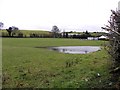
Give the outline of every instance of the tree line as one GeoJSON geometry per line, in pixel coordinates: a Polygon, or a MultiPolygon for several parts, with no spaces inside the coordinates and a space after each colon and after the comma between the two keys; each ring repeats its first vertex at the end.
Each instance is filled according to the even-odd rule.
{"type": "MultiPolygon", "coordinates": [[[[21,30],[19,30],[19,28],[15,26],[12,26],[7,29],[4,29],[8,32],[2,32],[2,37],[15,37],[16,39],[16,37],[20,38],[18,37],[23,38],[68,38],[83,39],[87,39],[89,37],[98,37],[102,35],[100,34],[96,35],[92,35],[91,33],[86,30],[86,31],[80,34],[75,34],[74,32],[74,35],[72,31],[70,32],[64,32],[66,31],[61,32],[61,30],[57,27],[59,26],[54,25],[49,33],[49,34],[35,33],[36,32],[30,33],[29,34],[29,35],[24,34],[26,33],[21,32],[21,30]]],[[[4,25],[1,21],[0,24],[0,29],[2,29],[4,25]]]]}

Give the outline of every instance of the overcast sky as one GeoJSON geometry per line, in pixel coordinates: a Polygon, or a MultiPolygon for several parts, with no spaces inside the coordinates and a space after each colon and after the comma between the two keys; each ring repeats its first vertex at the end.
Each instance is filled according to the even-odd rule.
{"type": "Polygon", "coordinates": [[[10,26],[16,26],[20,28],[18,29],[30,29],[37,30],[35,29],[42,30],[51,30],[51,29],[53,25],[56,25],[60,28],[58,29],[69,31],[73,30],[74,31],[86,31],[84,30],[93,31],[101,31],[101,26],[105,26],[103,25],[108,23],[107,22],[109,19],[111,13],[110,9],[116,10],[116,9],[118,6],[118,1],[120,0],[0,0],[0,22],[3,22],[5,26],[4,28],[8,28],[10,26]]]}

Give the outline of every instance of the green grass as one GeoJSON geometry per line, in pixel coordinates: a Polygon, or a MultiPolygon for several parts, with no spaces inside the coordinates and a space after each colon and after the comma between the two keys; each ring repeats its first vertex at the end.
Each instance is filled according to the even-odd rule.
{"type": "Polygon", "coordinates": [[[21,31],[24,35],[29,36],[29,35],[34,33],[35,34],[48,35],[50,34],[49,31],[36,30],[20,30],[20,33],[21,31]]]}
{"type": "MultiPolygon", "coordinates": [[[[51,33],[49,31],[39,30],[19,30],[19,32],[23,33],[24,36],[30,36],[30,34],[34,34],[33,33],[35,34],[44,35],[49,35],[51,33]]],[[[7,33],[7,34],[9,33],[5,30],[0,30],[0,33],[7,33]]]]}
{"type": "Polygon", "coordinates": [[[39,38],[3,38],[2,45],[3,45],[2,50],[3,74],[3,87],[14,88],[12,87],[18,88],[22,87],[26,87],[53,88],[84,88],[88,87],[89,88],[94,87],[98,88],[105,87],[108,85],[109,81],[109,73],[108,69],[109,65],[108,60],[108,56],[105,50],[103,49],[100,51],[95,52],[84,55],[80,54],[65,54],[54,51],[51,51],[45,48],[34,48],[37,47],[60,46],[78,46],[89,45],[96,46],[100,46],[104,44],[104,41],[90,41],[86,40],[70,39],[65,39],[39,38]],[[97,73],[99,73],[100,77],[97,76],[97,73]]]}

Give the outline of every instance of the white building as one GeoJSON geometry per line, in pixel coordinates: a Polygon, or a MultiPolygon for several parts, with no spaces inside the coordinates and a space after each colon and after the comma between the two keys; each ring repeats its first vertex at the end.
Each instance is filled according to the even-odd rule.
{"type": "Polygon", "coordinates": [[[86,38],[89,40],[98,40],[98,37],[90,37],[86,38]]]}
{"type": "Polygon", "coordinates": [[[106,36],[100,36],[99,39],[102,40],[108,39],[108,37],[106,36]]]}

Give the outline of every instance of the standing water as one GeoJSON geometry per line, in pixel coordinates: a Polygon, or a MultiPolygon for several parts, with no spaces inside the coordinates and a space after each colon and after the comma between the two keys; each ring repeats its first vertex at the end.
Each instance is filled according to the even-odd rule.
{"type": "Polygon", "coordinates": [[[97,51],[101,49],[100,46],[62,46],[60,47],[51,47],[48,49],[52,50],[64,53],[75,54],[87,54],[88,53],[97,51]]]}

